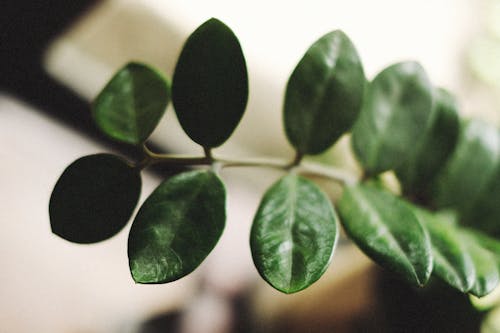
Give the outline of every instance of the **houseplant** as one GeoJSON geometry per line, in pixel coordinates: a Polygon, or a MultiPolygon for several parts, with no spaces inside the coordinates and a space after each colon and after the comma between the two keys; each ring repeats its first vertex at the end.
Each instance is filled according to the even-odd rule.
{"type": "Polygon", "coordinates": [[[450,93],[431,84],[423,68],[416,62],[401,62],[385,68],[373,80],[367,80],[354,45],[344,33],[337,30],[324,35],[309,48],[289,78],[283,109],[285,133],[296,154],[285,161],[269,158],[232,159],[216,156],[212,150],[228,140],[244,113],[248,96],[248,80],[244,56],[236,36],[224,23],[212,18],[200,26],[188,39],[180,55],[172,81],[149,65],[133,62],[120,69],[96,98],[92,113],[98,127],[110,138],[142,148],[143,158],[132,162],[110,154],[90,155],[77,160],[65,170],[54,188],[49,205],[52,231],[64,239],[79,243],[92,243],[110,238],[123,228],[133,213],[140,194],[140,171],[154,164],[197,167],[163,181],[143,204],[134,219],[129,236],[128,255],[132,278],[138,283],[165,283],[179,279],[195,270],[215,246],[225,227],[225,189],[218,172],[223,168],[250,166],[282,170],[286,174],[266,192],[256,213],[250,235],[250,245],[255,265],[261,276],[274,288],[285,293],[302,291],[320,278],[330,263],[341,226],[352,241],[373,260],[412,285],[423,286],[436,277],[459,291],[481,297],[491,292],[499,282],[498,262],[500,245],[496,239],[500,230],[496,220],[500,213],[497,204],[500,138],[496,128],[482,122],[459,118],[457,102],[450,93]],[[156,154],[145,143],[171,101],[185,133],[204,149],[201,156],[183,156],[156,154]],[[350,135],[353,151],[363,171],[360,177],[306,161],[305,157],[323,153],[345,135],[350,135]],[[309,179],[310,175],[342,184],[344,193],[334,203],[309,179]],[[399,188],[389,186],[383,181],[386,172],[393,172],[399,181],[399,188]]]}

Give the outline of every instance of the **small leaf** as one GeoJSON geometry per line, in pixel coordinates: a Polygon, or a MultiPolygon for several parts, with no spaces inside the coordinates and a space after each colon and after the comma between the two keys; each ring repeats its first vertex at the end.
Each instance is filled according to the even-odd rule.
{"type": "Polygon", "coordinates": [[[433,261],[429,237],[425,230],[406,203],[386,191],[365,185],[358,185],[345,189],[338,205],[342,223],[348,235],[365,253],[381,265],[404,276],[409,281],[418,285],[424,285],[430,277],[433,261]]]}
{"type": "Polygon", "coordinates": [[[451,286],[463,292],[469,291],[473,286],[476,280],[476,274],[473,262],[468,252],[468,249],[461,238],[456,227],[447,221],[443,221],[440,215],[431,213],[415,207],[414,212],[418,219],[427,230],[431,240],[434,263],[434,273],[446,282],[451,286]]]}
{"type": "Polygon", "coordinates": [[[65,169],[55,186],[50,199],[49,210],[52,232],[69,241],[77,243],[95,243],[109,238],[115,235],[125,226],[133,212],[139,198],[141,186],[141,180],[138,171],[128,165],[126,161],[116,156],[108,154],[97,154],[83,157],[77,160],[65,169]]]}
{"type": "Polygon", "coordinates": [[[368,85],[360,115],[353,128],[352,142],[354,151],[358,159],[369,174],[374,175],[396,168],[410,156],[415,143],[419,141],[428,125],[432,109],[432,100],[431,85],[423,69],[417,62],[404,62],[390,66],[377,75],[373,81],[368,85]]]}
{"type": "Polygon", "coordinates": [[[463,124],[457,146],[449,161],[436,181],[436,189],[433,193],[435,206],[442,208],[452,208],[458,210],[461,221],[476,227],[480,227],[488,231],[500,232],[500,225],[497,221],[500,217],[500,206],[497,199],[500,192],[500,136],[497,128],[491,125],[478,120],[472,120],[463,124]]]}
{"type": "Polygon", "coordinates": [[[170,84],[158,71],[146,65],[132,62],[118,71],[97,97],[94,102],[92,112],[95,121],[100,129],[110,137],[119,141],[136,145],[143,143],[148,138],[155,128],[163,115],[170,99],[170,84]]]}
{"type": "Polygon", "coordinates": [[[225,224],[225,189],[223,184],[215,174],[209,171],[191,171],[175,176],[163,182],[148,198],[140,209],[134,221],[129,235],[128,248],[130,271],[135,282],[148,284],[172,282],[190,273],[199,266],[216,245],[223,231],[225,224]]]}
{"type": "Polygon", "coordinates": [[[417,144],[410,157],[401,165],[396,170],[396,175],[401,182],[405,193],[410,193],[416,195],[422,195],[429,191],[430,184],[443,166],[455,147],[458,137],[459,128],[458,107],[454,97],[447,91],[439,88],[434,91],[434,102],[429,126],[425,131],[422,138],[417,144]]]}
{"type": "Polygon", "coordinates": [[[191,34],[184,46],[175,69],[172,90],[174,107],[181,126],[189,137],[197,143],[207,148],[218,147],[229,138],[241,119],[245,110],[248,96],[248,84],[246,64],[243,53],[237,38],[227,26],[219,20],[212,18],[203,24],[191,34]]]}
{"type": "Polygon", "coordinates": [[[365,82],[365,78],[361,62],[354,46],[348,37],[341,31],[337,30],[324,35],[311,46],[300,61],[289,79],[286,91],[284,110],[284,121],[287,136],[292,145],[302,154],[318,154],[326,150],[343,134],[349,130],[357,117],[361,107],[365,82]]]}
{"type": "Polygon", "coordinates": [[[476,280],[470,292],[473,296],[481,297],[490,293],[497,286],[500,281],[500,277],[498,268],[498,264],[495,257],[491,252],[480,246],[474,237],[465,232],[461,234],[463,240],[467,246],[470,255],[476,271],[476,280]]]}
{"type": "Polygon", "coordinates": [[[289,175],[282,178],[269,189],[261,202],[253,222],[250,240],[253,260],[261,276],[274,288],[285,293],[293,293],[306,288],[320,278],[330,263],[337,237],[336,216],[329,198],[311,182],[295,175],[289,175]]]}

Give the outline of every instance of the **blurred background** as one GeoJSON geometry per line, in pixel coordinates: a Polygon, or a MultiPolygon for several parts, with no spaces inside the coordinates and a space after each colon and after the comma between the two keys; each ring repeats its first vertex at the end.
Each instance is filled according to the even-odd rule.
{"type": "MultiPolygon", "coordinates": [[[[17,0],[3,5],[0,14],[0,204],[0,255],[2,271],[0,275],[0,332],[250,332],[358,332],[390,331],[387,327],[396,327],[395,331],[422,331],[421,321],[447,321],[448,330],[461,325],[464,333],[476,330],[482,313],[468,318],[468,300],[445,292],[439,302],[427,308],[425,293],[410,290],[399,281],[389,279],[347,241],[341,242],[329,270],[317,284],[293,296],[281,295],[262,282],[252,263],[248,242],[250,224],[262,193],[280,174],[250,170],[226,171],[223,176],[228,188],[228,215],[227,228],[219,244],[203,265],[188,277],[167,285],[151,286],[135,285],[130,277],[126,253],[127,229],[107,242],[86,246],[71,244],[51,234],[48,216],[48,201],[54,184],[66,166],[78,157],[110,150],[133,158],[134,149],[106,141],[91,122],[89,104],[114,72],[131,59],[155,65],[171,77],[178,55],[187,36],[209,17],[216,17],[226,23],[239,38],[247,60],[250,84],[248,109],[234,136],[214,153],[235,155],[291,157],[292,151],[285,138],[281,121],[283,95],[288,77],[308,47],[323,34],[338,28],[346,32],[358,49],[369,80],[389,64],[405,60],[418,60],[427,71],[432,82],[451,91],[457,96],[463,117],[481,117],[498,125],[500,117],[500,0],[444,0],[424,1],[394,0],[306,1],[203,1],[185,0],[29,1],[17,0]],[[451,314],[444,311],[454,302],[456,306],[451,314]]],[[[182,153],[201,153],[201,149],[189,141],[180,128],[172,110],[168,110],[164,119],[154,133],[150,143],[155,150],[182,153]]],[[[356,168],[344,138],[325,158],[347,169],[356,168]]],[[[170,170],[155,169],[143,174],[143,200],[170,170]]],[[[489,315],[482,331],[500,331],[494,315],[489,315]]]]}

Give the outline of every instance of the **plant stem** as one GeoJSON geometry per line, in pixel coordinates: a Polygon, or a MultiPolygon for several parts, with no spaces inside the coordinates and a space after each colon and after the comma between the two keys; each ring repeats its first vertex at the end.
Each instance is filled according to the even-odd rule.
{"type": "Polygon", "coordinates": [[[192,156],[182,155],[160,154],[154,153],[144,146],[145,158],[134,166],[141,170],[151,165],[160,163],[174,166],[217,165],[217,170],[233,167],[259,167],[276,169],[286,171],[293,170],[299,174],[308,175],[324,178],[345,185],[352,185],[357,183],[358,179],[352,175],[341,170],[313,163],[302,162],[303,155],[298,152],[291,162],[283,159],[275,158],[256,158],[234,159],[213,156],[210,149],[204,149],[205,156],[192,156]]]}

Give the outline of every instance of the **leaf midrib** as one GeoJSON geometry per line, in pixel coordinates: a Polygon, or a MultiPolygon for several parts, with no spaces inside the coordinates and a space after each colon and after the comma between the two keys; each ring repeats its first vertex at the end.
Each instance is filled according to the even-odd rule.
{"type": "Polygon", "coordinates": [[[296,213],[295,215],[297,200],[297,192],[298,178],[295,176],[290,176],[287,180],[289,183],[289,195],[286,202],[290,209],[289,210],[288,218],[286,219],[287,223],[287,229],[286,233],[288,237],[286,237],[287,241],[290,241],[291,245],[290,250],[288,256],[289,268],[289,272],[287,282],[288,286],[287,291],[291,288],[293,272],[293,261],[295,244],[294,240],[293,231],[292,231],[296,222],[296,213]]]}

